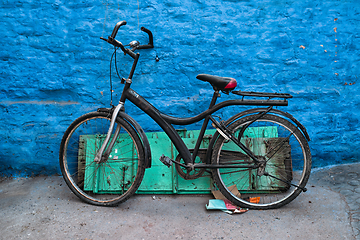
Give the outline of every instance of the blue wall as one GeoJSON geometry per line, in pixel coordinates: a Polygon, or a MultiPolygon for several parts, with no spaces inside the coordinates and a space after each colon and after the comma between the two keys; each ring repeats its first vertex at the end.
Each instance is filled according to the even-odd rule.
{"type": "MultiPolygon", "coordinates": [[[[311,143],[314,167],[359,161],[360,113],[359,73],[360,43],[360,2],[356,0],[292,0],[288,1],[272,0],[190,0],[148,1],[80,0],[69,1],[61,0],[3,0],[0,6],[1,45],[0,60],[1,95],[0,106],[1,115],[0,174],[22,176],[59,173],[58,160],[58,151],[61,138],[68,125],[78,116],[102,106],[109,106],[109,61],[112,51],[111,46],[98,38],[108,36],[116,22],[127,19],[128,24],[120,29],[118,39],[125,44],[135,39],[147,44],[146,35],[139,30],[142,25],[153,31],[156,47],[152,50],[143,50],[132,87],[163,111],[178,116],[194,115],[205,109],[212,92],[210,85],[195,79],[197,74],[204,73],[235,77],[238,81],[238,89],[249,91],[286,92],[295,95],[288,106],[281,109],[291,113],[306,126],[312,139],[311,143]],[[156,56],[160,58],[159,62],[154,61],[156,56]]],[[[129,104],[126,109],[148,132],[161,130],[129,104]]],[[[119,55],[119,65],[125,77],[130,67],[131,59],[119,55]]],[[[122,86],[115,80],[114,85],[116,103],[122,86]]],[[[225,114],[232,114],[242,109],[230,109],[225,114]]],[[[223,94],[222,99],[235,98],[223,94]]],[[[189,127],[195,130],[199,125],[189,127]]]]}

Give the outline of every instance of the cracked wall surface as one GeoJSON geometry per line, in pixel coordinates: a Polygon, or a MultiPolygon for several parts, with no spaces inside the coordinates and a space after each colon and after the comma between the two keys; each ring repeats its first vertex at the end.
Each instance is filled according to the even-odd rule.
{"type": "MultiPolygon", "coordinates": [[[[70,123],[82,114],[110,104],[109,61],[113,50],[111,46],[98,38],[109,36],[116,22],[124,19],[129,23],[120,29],[117,39],[125,44],[135,39],[147,44],[147,36],[139,30],[142,25],[153,31],[155,48],[150,50],[142,50],[140,60],[134,76],[132,88],[165,113],[180,117],[196,115],[208,106],[212,93],[210,85],[195,78],[197,74],[204,73],[237,78],[238,90],[289,93],[295,97],[289,101],[289,106],[280,108],[289,112],[306,127],[312,140],[310,144],[315,167],[359,161],[359,110],[360,100],[358,83],[360,50],[360,2],[355,0],[340,1],[336,0],[272,1],[268,0],[252,1],[211,0],[133,1],[90,0],[86,1],[42,0],[6,0],[1,3],[0,13],[2,48],[0,55],[1,98],[0,102],[1,116],[0,172],[5,175],[24,176],[59,173],[58,154],[61,137],[70,123]]],[[[160,131],[159,127],[128,103],[125,110],[142,125],[145,131],[160,131]]],[[[131,59],[118,53],[118,66],[121,76],[126,78],[131,66],[131,59]]],[[[122,86],[112,66],[113,100],[117,104],[122,86]]],[[[224,118],[245,109],[237,106],[224,111],[218,115],[224,118]]],[[[220,100],[234,99],[238,96],[223,94],[220,100]]],[[[187,129],[199,129],[201,124],[194,124],[187,129]]]]}

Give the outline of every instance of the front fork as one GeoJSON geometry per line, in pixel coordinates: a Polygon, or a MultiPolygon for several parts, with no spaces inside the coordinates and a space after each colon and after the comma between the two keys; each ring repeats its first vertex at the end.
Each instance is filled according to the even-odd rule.
{"type": "Polygon", "coordinates": [[[117,138],[119,134],[121,126],[117,125],[115,132],[108,147],[106,148],[110,140],[112,132],[113,131],[117,116],[118,116],[119,112],[124,105],[124,103],[120,102],[116,107],[114,111],[113,112],[111,120],[109,129],[105,139],[100,149],[96,155],[94,159],[94,162],[99,163],[105,161],[109,156],[117,138]]]}

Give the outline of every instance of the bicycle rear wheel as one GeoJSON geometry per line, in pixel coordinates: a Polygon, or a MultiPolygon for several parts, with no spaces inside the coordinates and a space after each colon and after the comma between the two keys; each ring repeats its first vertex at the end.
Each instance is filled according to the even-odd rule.
{"type": "Polygon", "coordinates": [[[113,206],[125,201],[136,192],[143,178],[145,170],[144,165],[144,153],[141,141],[133,128],[123,119],[117,118],[113,134],[117,126],[121,128],[120,133],[109,156],[109,158],[100,162],[95,162],[94,159],[106,136],[111,120],[109,114],[100,112],[93,112],[84,115],[75,120],[68,128],[63,137],[60,148],[60,166],[64,179],[71,190],[82,200],[91,204],[103,206],[113,206]]]}
{"type": "Polygon", "coordinates": [[[306,140],[302,133],[290,122],[278,116],[268,114],[256,120],[256,115],[247,116],[232,123],[228,128],[238,140],[251,150],[256,157],[263,162],[263,166],[259,168],[245,168],[246,166],[253,165],[254,161],[247,155],[232,141],[228,141],[221,136],[217,140],[214,146],[212,157],[212,164],[239,166],[236,168],[218,168],[213,170],[213,177],[219,189],[224,196],[238,206],[254,209],[270,209],[277,208],[289,203],[299,195],[304,188],[309,178],[311,166],[311,158],[310,149],[306,140]]]}

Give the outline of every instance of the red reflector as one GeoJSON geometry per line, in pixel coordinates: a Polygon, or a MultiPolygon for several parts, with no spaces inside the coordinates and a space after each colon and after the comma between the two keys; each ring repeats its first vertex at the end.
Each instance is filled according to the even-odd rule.
{"type": "Polygon", "coordinates": [[[225,89],[233,89],[237,86],[237,82],[236,79],[231,79],[229,83],[226,85],[225,89]]]}

